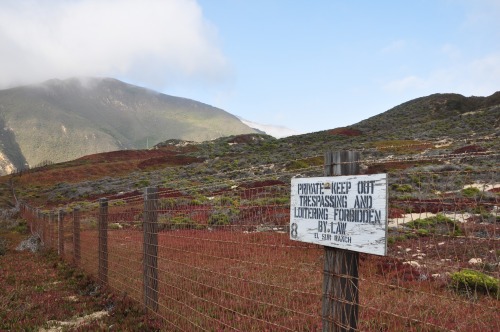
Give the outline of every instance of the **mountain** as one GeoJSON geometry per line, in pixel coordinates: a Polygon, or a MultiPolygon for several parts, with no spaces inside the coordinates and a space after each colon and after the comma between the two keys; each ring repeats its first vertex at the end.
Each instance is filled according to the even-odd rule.
{"type": "MultiPolygon", "coordinates": [[[[294,290],[298,280],[315,279],[322,269],[318,249],[294,245],[296,255],[290,251],[285,240],[294,231],[290,224],[290,179],[323,176],[325,151],[353,150],[360,153],[360,171],[364,174],[387,173],[387,216],[392,219],[387,228],[388,256],[361,255],[364,276],[377,281],[369,294],[379,294],[396,281],[401,292],[392,294],[382,305],[408,294],[409,302],[415,291],[429,290],[426,302],[445,299],[435,305],[436,313],[444,306],[473,295],[476,324],[463,330],[480,330],[494,325],[499,293],[479,288],[477,281],[458,286],[451,275],[460,269],[479,273],[475,279],[490,280],[492,285],[498,285],[498,236],[500,232],[500,178],[498,173],[500,140],[499,130],[500,112],[499,92],[489,97],[468,97],[452,94],[440,94],[419,98],[395,107],[384,113],[350,126],[278,139],[262,134],[235,135],[197,143],[172,139],[156,145],[154,149],[117,151],[90,155],[67,162],[32,169],[0,177],[0,219],[15,216],[21,201],[35,209],[30,211],[48,218],[50,212],[67,212],[61,225],[73,226],[72,212],[77,206],[80,212],[83,247],[87,258],[97,257],[98,199],[107,197],[109,210],[110,258],[136,256],[144,231],[144,205],[153,206],[158,216],[157,228],[162,240],[164,255],[182,264],[174,268],[188,271],[177,279],[185,289],[192,289],[193,282],[184,276],[201,276],[214,285],[221,285],[221,272],[239,264],[228,276],[244,282],[245,293],[249,293],[249,280],[255,280],[255,295],[261,291],[261,280],[294,290]],[[290,279],[283,264],[297,265],[297,259],[309,259],[301,270],[308,271],[308,276],[290,279]],[[144,187],[157,187],[159,198],[151,205],[144,203],[144,187]],[[293,281],[288,286],[278,280],[293,281]]],[[[28,223],[29,214],[16,225],[9,220],[3,223],[36,234],[37,227],[46,236],[52,236],[45,243],[57,248],[57,239],[66,239],[66,260],[74,259],[72,235],[58,237],[55,223],[28,223]]],[[[364,326],[384,326],[386,330],[402,330],[409,325],[406,319],[392,329],[393,317],[375,323],[369,316],[364,326]]],[[[447,322],[458,322],[459,328],[472,319],[463,314],[460,302],[447,322]]],[[[437,327],[434,321],[418,321],[416,327],[425,330],[437,327]]],[[[126,284],[141,277],[134,274],[113,282],[126,284]]],[[[307,199],[303,206],[323,206],[307,199]]],[[[141,292],[131,291],[137,301],[142,301],[141,292]]],[[[124,271],[121,261],[110,266],[124,271]]],[[[409,312],[409,317],[422,317],[421,312],[409,312]]],[[[283,318],[283,310],[279,307],[275,317],[283,318]]],[[[137,266],[122,259],[135,272],[137,266]]],[[[207,306],[207,315],[217,311],[207,306]]],[[[315,327],[311,321],[300,326],[315,327]]],[[[205,288],[200,288],[200,297],[206,294],[205,288]]],[[[238,298],[231,303],[241,305],[238,298]]]]}
{"type": "Polygon", "coordinates": [[[268,135],[254,134],[235,135],[202,142],[190,142],[185,140],[173,139],[157,144],[154,149],[118,151],[90,155],[68,162],[36,168],[6,177],[0,177],[0,204],[9,198],[10,185],[8,179],[12,180],[19,198],[40,206],[48,205],[53,206],[74,202],[93,200],[100,197],[120,197],[128,195],[139,195],[144,186],[156,186],[177,189],[203,185],[216,191],[223,187],[231,187],[235,182],[242,183],[248,182],[248,186],[270,183],[289,183],[291,176],[322,176],[324,153],[331,150],[359,150],[365,163],[361,171],[367,174],[385,172],[391,173],[391,189],[402,195],[408,193],[396,191],[402,178],[406,176],[417,183],[419,173],[447,171],[462,172],[466,179],[449,182],[445,174],[442,180],[430,176],[435,185],[444,185],[443,189],[431,188],[435,191],[458,190],[462,185],[498,181],[497,166],[500,162],[500,92],[488,97],[466,97],[454,94],[438,94],[416,99],[397,106],[383,113],[350,126],[278,139],[268,135]]]}
{"type": "Polygon", "coordinates": [[[180,139],[194,141],[210,140],[218,137],[257,132],[244,124],[236,117],[220,109],[193,100],[166,95],[109,78],[91,78],[81,79],[73,78],[65,80],[50,80],[41,84],[18,87],[0,91],[0,173],[5,174],[17,169],[36,166],[42,163],[67,161],[86,155],[108,151],[145,148],[168,139],[180,139]]]}
{"type": "Polygon", "coordinates": [[[387,138],[432,139],[447,136],[456,139],[460,137],[471,137],[498,133],[500,128],[500,91],[486,97],[466,97],[459,94],[436,94],[412,100],[395,107],[383,113],[360,122],[350,127],[369,135],[381,135],[387,138]]]}

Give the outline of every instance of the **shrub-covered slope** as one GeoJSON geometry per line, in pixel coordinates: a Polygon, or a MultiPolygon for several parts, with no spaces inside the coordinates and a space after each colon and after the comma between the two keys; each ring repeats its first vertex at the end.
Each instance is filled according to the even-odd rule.
{"type": "MultiPolygon", "coordinates": [[[[257,181],[270,178],[286,182],[293,176],[300,174],[304,176],[322,176],[323,152],[331,150],[359,150],[366,161],[363,166],[364,173],[393,172],[399,176],[419,171],[448,169],[457,171],[480,170],[494,171],[500,162],[499,155],[500,137],[498,133],[499,112],[497,103],[498,93],[489,98],[472,98],[474,108],[443,108],[441,112],[450,113],[446,120],[451,123],[440,130],[429,131],[424,140],[421,133],[432,123],[447,123],[443,115],[428,105],[441,105],[450,95],[435,95],[413,101],[397,107],[385,113],[349,127],[277,139],[267,135],[249,134],[224,137],[209,141],[197,142],[175,139],[164,141],[151,150],[132,150],[90,155],[69,162],[49,165],[12,176],[12,180],[20,198],[37,205],[60,205],[68,202],[93,199],[104,196],[114,197],[119,193],[131,193],[148,186],[175,188],[227,181],[257,181]],[[455,129],[464,125],[463,119],[470,112],[480,112],[469,115],[474,122],[472,131],[455,129]],[[426,118],[418,123],[417,118],[426,118]],[[422,116],[414,115],[420,111],[422,116]]],[[[465,102],[470,99],[455,95],[451,96],[465,102]]],[[[395,185],[394,190],[403,193],[403,189],[395,185]]],[[[459,183],[455,189],[461,189],[464,183],[459,183]]],[[[4,183],[10,178],[3,177],[4,183]]]]}
{"type": "Polygon", "coordinates": [[[36,85],[25,86],[0,91],[0,172],[5,173],[13,169],[21,169],[27,166],[33,167],[45,161],[59,162],[75,159],[85,155],[108,151],[145,148],[165,140],[173,138],[196,141],[202,141],[224,136],[256,132],[234,116],[220,109],[192,100],[170,96],[111,79],[88,78],[84,79],[52,80],[36,85]]]}

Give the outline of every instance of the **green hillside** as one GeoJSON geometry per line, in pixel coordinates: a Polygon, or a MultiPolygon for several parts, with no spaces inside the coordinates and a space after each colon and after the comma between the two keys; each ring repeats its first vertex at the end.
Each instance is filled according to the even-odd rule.
{"type": "Polygon", "coordinates": [[[171,138],[195,141],[211,140],[217,137],[256,132],[232,115],[220,109],[192,100],[170,96],[111,79],[90,78],[86,79],[51,80],[41,84],[19,87],[0,91],[0,153],[0,173],[6,174],[9,170],[35,166],[45,161],[60,162],[74,159],[85,155],[108,151],[145,148],[171,138]]]}
{"type": "Polygon", "coordinates": [[[477,137],[487,134],[498,133],[500,126],[500,91],[488,97],[467,97],[457,94],[436,94],[412,100],[395,107],[388,111],[363,121],[352,127],[370,135],[382,135],[389,139],[434,139],[442,137],[447,137],[455,139],[477,137]]]}
{"type": "MultiPolygon", "coordinates": [[[[287,183],[293,175],[321,176],[323,172],[323,153],[330,150],[354,150],[361,151],[363,159],[367,161],[362,171],[366,173],[389,172],[409,174],[413,172],[442,169],[467,172],[496,169],[500,161],[498,152],[500,144],[499,126],[500,110],[497,93],[489,97],[476,97],[468,98],[457,95],[434,95],[417,99],[398,106],[384,113],[351,126],[279,139],[260,134],[235,135],[202,142],[172,139],[161,142],[152,150],[120,151],[87,156],[79,159],[32,170],[14,177],[19,197],[35,204],[43,205],[47,202],[57,205],[94,197],[114,195],[120,192],[130,192],[148,186],[165,186],[172,188],[224,181],[261,181],[267,179],[277,180],[287,183]],[[457,101],[452,105],[449,100],[457,101]]],[[[479,176],[472,181],[480,182],[484,180],[479,176]]],[[[456,190],[464,183],[455,182],[456,190]]]]}
{"type": "MultiPolygon", "coordinates": [[[[88,155],[71,161],[47,165],[0,177],[0,228],[42,234],[45,243],[66,260],[95,276],[102,256],[109,261],[109,284],[128,309],[132,300],[144,305],[145,266],[150,262],[142,258],[145,247],[157,248],[158,268],[162,277],[158,291],[160,310],[152,316],[160,319],[157,329],[164,329],[172,317],[189,317],[183,330],[191,330],[193,313],[208,327],[227,319],[221,329],[231,326],[237,312],[242,318],[257,317],[238,330],[266,330],[264,316],[273,320],[269,330],[289,324],[288,330],[319,330],[321,318],[321,292],[325,252],[323,248],[289,240],[294,228],[290,224],[290,183],[292,178],[323,176],[325,151],[349,150],[360,152],[360,174],[387,173],[387,256],[360,255],[359,271],[363,301],[376,304],[376,311],[361,304],[359,326],[361,331],[446,330],[483,331],[498,330],[499,222],[500,178],[498,174],[500,138],[499,131],[500,105],[497,93],[492,96],[467,98],[459,95],[434,95],[413,100],[352,126],[279,139],[257,133],[228,136],[202,142],[173,139],[163,141],[151,149],[117,151],[88,155]],[[145,200],[145,187],[157,188],[159,198],[145,200]],[[101,255],[102,241],[97,229],[106,229],[106,255],[101,255]],[[144,220],[154,220],[158,231],[152,231],[144,220]],[[187,295],[171,301],[177,290],[185,291],[187,295]],[[157,245],[146,243],[152,234],[157,235],[157,245]],[[82,255],[78,260],[75,251],[78,237],[82,255]],[[100,210],[98,201],[107,198],[106,209],[100,210]],[[79,232],[74,233],[75,217],[79,218],[79,232]],[[228,308],[230,314],[222,315],[217,308],[228,308]],[[401,304],[413,303],[401,314],[401,304]],[[50,211],[63,218],[50,220],[50,211]]],[[[55,303],[53,284],[32,273],[28,287],[19,287],[31,270],[40,273],[48,270],[19,268],[23,255],[7,250],[6,283],[18,297],[5,296],[9,311],[2,321],[7,328],[30,329],[48,324],[41,311],[48,298],[55,303]],[[35,294],[39,304],[24,310],[23,303],[34,301],[30,294],[35,294]],[[34,318],[23,321],[27,311],[34,318]]],[[[17,141],[9,129],[4,129],[4,140],[14,152],[17,141]]],[[[80,315],[75,302],[53,308],[68,308],[67,317],[80,315]]],[[[136,326],[129,309],[127,315],[124,326],[136,326]]],[[[119,311],[113,310],[109,317],[122,317],[119,311]]],[[[100,309],[109,302],[99,300],[100,309]]]]}

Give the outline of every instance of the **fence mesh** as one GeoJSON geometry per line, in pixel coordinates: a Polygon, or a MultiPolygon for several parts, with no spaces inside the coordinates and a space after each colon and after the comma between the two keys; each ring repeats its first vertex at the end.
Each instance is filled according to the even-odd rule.
{"type": "MultiPolygon", "coordinates": [[[[62,217],[63,258],[75,262],[105,285],[134,299],[163,321],[166,331],[318,331],[322,329],[322,310],[325,249],[321,246],[289,240],[290,185],[279,181],[241,182],[230,185],[205,185],[179,189],[159,188],[150,194],[110,200],[105,210],[99,201],[75,212],[66,210],[62,217]],[[75,250],[75,219],[77,223],[80,250],[75,250]],[[106,245],[103,246],[102,233],[106,233],[106,245]]],[[[499,299],[500,227],[498,185],[498,170],[456,170],[451,166],[443,165],[413,172],[389,172],[389,188],[388,255],[383,257],[363,254],[359,256],[359,312],[358,331],[500,331],[499,299]]],[[[25,204],[21,212],[29,220],[33,231],[39,233],[45,245],[55,249],[60,248],[57,212],[41,211],[25,204]]],[[[381,166],[371,165],[367,171],[377,172],[381,166]]]]}

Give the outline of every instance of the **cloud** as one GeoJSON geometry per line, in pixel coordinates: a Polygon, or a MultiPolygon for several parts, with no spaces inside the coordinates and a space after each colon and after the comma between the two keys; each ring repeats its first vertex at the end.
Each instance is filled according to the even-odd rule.
{"type": "Polygon", "coordinates": [[[24,0],[3,0],[0,4],[0,88],[45,80],[56,77],[61,78],[73,76],[102,76],[127,77],[158,89],[180,81],[193,80],[212,82],[223,79],[228,72],[228,64],[217,43],[217,33],[213,25],[204,18],[201,8],[195,0],[24,0]]]}
{"type": "Polygon", "coordinates": [[[404,40],[403,40],[399,39],[401,40],[396,40],[387,45],[380,50],[379,53],[384,54],[389,54],[396,53],[402,51],[406,46],[407,48],[407,42],[404,40]]]}
{"type": "Polygon", "coordinates": [[[384,85],[384,89],[388,91],[395,92],[400,92],[408,90],[420,89],[421,88],[425,85],[425,81],[422,79],[416,76],[412,75],[397,79],[389,82],[384,85]]]}
{"type": "MultiPolygon", "coordinates": [[[[446,67],[435,69],[426,75],[410,75],[390,81],[383,85],[384,90],[391,93],[410,93],[413,95],[422,95],[436,93],[445,93],[449,92],[458,93],[465,95],[488,96],[500,89],[500,53],[496,52],[474,59],[467,61],[454,62],[446,67]]],[[[459,52],[459,50],[453,49],[453,52],[459,52]]]]}
{"type": "Polygon", "coordinates": [[[471,93],[479,95],[486,95],[500,90],[500,53],[494,53],[473,61],[467,66],[465,74],[467,75],[462,81],[463,89],[471,90],[471,93]]]}
{"type": "MultiPolygon", "coordinates": [[[[461,3],[465,6],[466,10],[466,19],[464,23],[466,27],[471,27],[486,28],[491,29],[493,24],[494,29],[499,26],[498,14],[500,11],[500,2],[497,0],[484,0],[466,1],[462,0],[461,3]]],[[[494,30],[493,31],[498,35],[498,30],[494,30]]]]}
{"type": "Polygon", "coordinates": [[[277,138],[281,138],[300,134],[300,133],[292,129],[282,126],[273,125],[267,124],[262,124],[246,120],[240,118],[240,121],[252,128],[254,128],[262,131],[269,135],[274,137],[277,138]]]}
{"type": "Polygon", "coordinates": [[[441,51],[442,54],[446,55],[449,59],[454,60],[460,59],[461,55],[461,52],[459,48],[454,45],[447,43],[442,46],[440,51],[441,51]]]}

